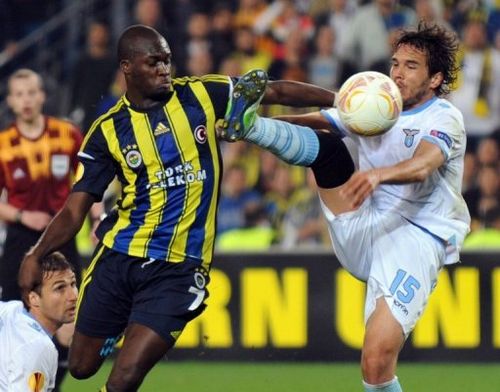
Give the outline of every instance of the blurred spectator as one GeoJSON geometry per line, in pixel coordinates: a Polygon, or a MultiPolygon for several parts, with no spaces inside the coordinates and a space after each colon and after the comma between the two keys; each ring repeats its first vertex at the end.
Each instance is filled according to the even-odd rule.
{"type": "Polygon", "coordinates": [[[236,29],[243,28],[249,28],[255,35],[255,46],[256,50],[266,52],[269,54],[273,53],[274,49],[274,41],[266,33],[268,32],[270,21],[272,21],[280,9],[275,7],[270,6],[266,0],[239,0],[238,6],[234,16],[234,25],[236,29]]]}
{"type": "Polygon", "coordinates": [[[491,137],[480,139],[476,153],[479,166],[494,166],[499,164],[500,152],[500,148],[497,141],[491,137]]]}
{"type": "Polygon", "coordinates": [[[262,164],[261,159],[261,153],[263,150],[250,143],[239,142],[237,143],[224,143],[222,146],[222,152],[224,156],[224,162],[225,166],[229,167],[234,165],[239,166],[244,168],[247,187],[254,189],[260,192],[258,188],[259,172],[262,164]]]}
{"type": "Polygon", "coordinates": [[[469,191],[477,187],[477,179],[478,165],[477,158],[475,153],[471,151],[467,151],[464,157],[464,168],[462,184],[462,193],[464,194],[469,191]]]}
{"type": "Polygon", "coordinates": [[[273,227],[277,232],[277,241],[280,242],[282,237],[282,223],[285,215],[291,208],[297,204],[299,199],[300,199],[299,190],[293,178],[293,173],[290,168],[282,163],[280,163],[273,172],[272,181],[269,185],[270,189],[264,196],[267,210],[273,227]]]}
{"type": "Polygon", "coordinates": [[[103,23],[95,21],[88,26],[87,35],[87,43],[86,50],[82,55],[77,65],[73,75],[72,94],[72,106],[73,110],[71,114],[72,120],[81,125],[84,132],[87,132],[93,122],[96,118],[96,105],[104,96],[108,94],[108,90],[115,73],[117,66],[115,58],[110,54],[109,47],[109,33],[108,26],[103,23]]]}
{"type": "MultiPolygon", "coordinates": [[[[132,24],[143,24],[151,27],[158,31],[162,35],[168,39],[170,37],[169,32],[168,26],[163,16],[162,4],[160,0],[137,0],[135,5],[133,19],[132,24]]],[[[170,43],[173,40],[169,40],[170,43]]]]}
{"type": "Polygon", "coordinates": [[[242,75],[243,73],[241,69],[241,65],[239,61],[235,58],[231,57],[227,57],[222,60],[222,61],[218,69],[218,73],[223,75],[227,75],[232,77],[236,77],[242,75]]]}
{"type": "Polygon", "coordinates": [[[414,9],[415,7],[416,15],[418,20],[423,20],[427,22],[436,22],[441,25],[445,25],[451,30],[453,29],[451,25],[444,19],[444,7],[440,0],[415,0],[414,9]]]}
{"type": "MultiPolygon", "coordinates": [[[[270,30],[272,36],[276,41],[282,45],[289,41],[290,35],[297,31],[301,31],[303,40],[308,41],[314,36],[314,25],[313,21],[310,17],[299,10],[294,0],[274,0],[274,3],[280,5],[279,12],[275,19],[271,21],[270,30]]],[[[279,53],[276,56],[281,57],[279,53]]]]}
{"type": "Polygon", "coordinates": [[[298,28],[289,32],[288,36],[284,42],[283,51],[280,57],[271,62],[268,70],[269,78],[273,80],[285,79],[303,82],[307,81],[306,62],[307,58],[307,42],[302,30],[298,28]]]}
{"type": "Polygon", "coordinates": [[[214,68],[219,69],[225,57],[234,50],[233,29],[233,14],[229,3],[224,2],[220,2],[216,4],[212,14],[212,27],[209,38],[211,43],[210,47],[214,62],[214,68]]]}
{"type": "Polygon", "coordinates": [[[182,48],[184,52],[181,57],[185,59],[185,61],[182,65],[179,61],[178,65],[177,76],[189,75],[193,75],[192,68],[199,76],[202,70],[209,70],[209,73],[213,73],[214,62],[211,51],[212,49],[210,39],[211,24],[207,14],[199,12],[195,12],[189,16],[182,48]],[[207,61],[209,64],[196,64],[196,61],[207,61]]]}
{"type": "Polygon", "coordinates": [[[256,44],[257,37],[250,27],[239,27],[235,33],[235,50],[230,56],[240,62],[242,72],[244,73],[252,69],[257,68],[267,70],[272,60],[272,56],[268,53],[258,50],[256,44]]]}
{"type": "Polygon", "coordinates": [[[487,43],[486,26],[481,17],[476,15],[467,21],[463,33],[463,44],[464,48],[461,58],[462,68],[458,75],[456,88],[450,95],[450,100],[462,112],[467,133],[468,143],[473,149],[477,144],[480,138],[491,134],[500,123],[500,52],[487,43]]]}
{"type": "Polygon", "coordinates": [[[229,230],[222,233],[217,236],[216,249],[224,251],[254,251],[265,250],[272,246],[275,233],[269,221],[266,210],[261,204],[250,206],[244,210],[245,223],[243,227],[229,230]]]}
{"type": "Polygon", "coordinates": [[[335,42],[335,47],[334,52],[337,57],[340,57],[345,52],[346,36],[349,30],[349,26],[357,8],[357,2],[354,0],[329,0],[329,10],[319,15],[316,19],[316,26],[326,25],[330,26],[334,32],[335,42]]]}
{"type": "Polygon", "coordinates": [[[474,229],[481,225],[487,212],[492,209],[500,206],[500,177],[498,173],[498,165],[493,166],[485,166],[480,168],[478,174],[478,182],[477,184],[479,193],[475,204],[469,206],[471,217],[473,221],[472,225],[472,229],[474,229]]]}
{"type": "MultiPolygon", "coordinates": [[[[177,28],[169,22],[175,21],[180,8],[184,8],[184,15],[189,15],[191,8],[184,4],[179,4],[179,1],[171,2],[167,11],[168,17],[167,19],[163,13],[162,1],[158,0],[136,0],[131,23],[129,24],[141,24],[152,27],[168,40],[172,54],[174,68],[172,71],[175,75],[179,72],[185,73],[185,67],[186,59],[185,46],[186,38],[184,34],[183,27],[185,23],[186,19],[181,19],[184,23],[178,21],[182,28],[177,28]]],[[[186,1],[181,2],[186,4],[186,1]]]]}
{"type": "Polygon", "coordinates": [[[267,4],[265,0],[240,0],[234,18],[234,23],[237,28],[242,27],[248,27],[252,29],[255,25],[257,19],[267,8],[267,4]]]}
{"type": "Polygon", "coordinates": [[[236,165],[232,165],[225,170],[222,183],[221,193],[217,216],[217,234],[233,229],[241,228],[245,227],[245,212],[259,204],[261,201],[261,197],[259,193],[251,189],[247,186],[245,169],[241,166],[236,165]]]}
{"type": "Polygon", "coordinates": [[[496,207],[486,212],[484,219],[484,226],[473,231],[465,238],[463,249],[466,250],[500,250],[500,207],[496,207]]]}
{"type": "Polygon", "coordinates": [[[105,113],[112,107],[117,103],[120,98],[126,91],[126,87],[125,78],[123,72],[118,68],[115,73],[114,79],[109,89],[108,94],[103,97],[102,98],[97,105],[96,112],[96,118],[105,113]]]}
{"type": "Polygon", "coordinates": [[[398,29],[415,23],[415,12],[408,7],[400,6],[397,0],[373,0],[369,3],[360,7],[353,18],[345,35],[346,39],[343,55],[344,66],[342,80],[353,73],[366,70],[379,71],[387,74],[389,67],[390,52],[393,36],[398,29]]]}
{"type": "Polygon", "coordinates": [[[314,176],[312,171],[308,169],[307,176],[307,187],[303,187],[297,194],[297,199],[294,205],[290,209],[285,212],[280,231],[282,235],[280,244],[283,249],[291,249],[295,247],[320,247],[328,245],[328,232],[325,220],[321,211],[320,201],[314,176]]]}
{"type": "Polygon", "coordinates": [[[323,25],[318,27],[317,33],[314,42],[314,52],[308,61],[308,81],[312,83],[328,89],[334,89],[339,87],[338,81],[339,71],[339,60],[334,56],[335,46],[335,37],[334,32],[329,25],[323,25]]]}
{"type": "Polygon", "coordinates": [[[200,76],[214,73],[215,71],[213,63],[213,59],[211,51],[207,48],[200,47],[188,53],[187,66],[187,74],[191,76],[200,76]]]}

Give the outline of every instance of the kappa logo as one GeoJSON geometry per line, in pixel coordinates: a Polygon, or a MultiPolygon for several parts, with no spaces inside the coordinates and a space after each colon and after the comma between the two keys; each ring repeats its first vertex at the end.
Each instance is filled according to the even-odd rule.
{"type": "Polygon", "coordinates": [[[405,134],[404,145],[409,148],[413,145],[415,137],[420,131],[419,129],[403,129],[403,131],[405,134]]]}
{"type": "Polygon", "coordinates": [[[158,136],[162,134],[168,133],[170,130],[170,128],[161,122],[159,122],[156,127],[153,133],[155,135],[153,136],[158,136]]]}

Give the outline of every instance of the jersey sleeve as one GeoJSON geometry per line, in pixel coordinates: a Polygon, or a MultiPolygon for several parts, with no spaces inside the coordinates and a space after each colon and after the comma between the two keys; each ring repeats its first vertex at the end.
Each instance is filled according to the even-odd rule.
{"type": "Polygon", "coordinates": [[[79,163],[72,192],[85,192],[94,196],[97,201],[101,201],[104,193],[108,186],[115,176],[116,172],[116,167],[113,159],[107,147],[107,143],[101,131],[100,127],[96,127],[91,134],[87,135],[78,154],[79,163]]]}
{"type": "Polygon", "coordinates": [[[339,136],[344,137],[349,136],[347,137],[355,138],[356,135],[349,131],[343,124],[340,119],[340,117],[336,108],[332,108],[328,109],[324,109],[319,112],[324,116],[334,129],[339,135],[339,136]]]}
{"type": "Polygon", "coordinates": [[[465,148],[466,138],[463,120],[460,114],[450,110],[443,110],[436,115],[432,122],[431,126],[427,128],[426,132],[423,136],[422,139],[437,145],[441,150],[446,160],[452,159],[457,155],[465,148]]]}
{"type": "Polygon", "coordinates": [[[215,110],[215,114],[217,119],[224,117],[227,105],[229,101],[230,95],[234,84],[237,79],[234,79],[227,76],[221,75],[208,75],[203,77],[203,82],[206,89],[212,101],[215,110]]]}
{"type": "Polygon", "coordinates": [[[9,381],[8,379],[9,391],[28,392],[36,391],[43,392],[51,391],[54,386],[58,360],[57,353],[49,339],[36,339],[21,346],[11,354],[11,364],[8,369],[9,381]]]}

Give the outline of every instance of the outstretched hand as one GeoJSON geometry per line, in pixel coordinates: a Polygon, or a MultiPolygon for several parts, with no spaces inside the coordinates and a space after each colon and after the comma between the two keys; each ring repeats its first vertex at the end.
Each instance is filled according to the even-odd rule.
{"type": "Polygon", "coordinates": [[[361,172],[359,171],[354,173],[351,177],[342,187],[339,194],[349,203],[352,208],[359,208],[363,203],[373,192],[380,183],[380,177],[377,171],[373,170],[361,172]]]}
{"type": "Polygon", "coordinates": [[[20,287],[23,298],[26,299],[27,295],[38,285],[42,283],[42,272],[39,258],[35,255],[28,251],[21,264],[18,276],[18,283],[20,287]]]}

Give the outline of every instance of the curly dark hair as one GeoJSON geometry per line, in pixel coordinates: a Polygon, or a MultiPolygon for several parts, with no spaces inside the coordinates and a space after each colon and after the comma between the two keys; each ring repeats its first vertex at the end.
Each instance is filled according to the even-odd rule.
{"type": "Polygon", "coordinates": [[[412,29],[404,30],[395,42],[393,47],[394,51],[404,45],[408,45],[425,52],[427,59],[427,64],[430,77],[431,76],[441,72],[443,76],[443,81],[439,87],[435,90],[436,96],[445,96],[450,92],[451,88],[457,77],[457,73],[460,68],[456,57],[459,49],[459,41],[456,33],[445,27],[436,24],[420,21],[416,29],[412,29]]]}

